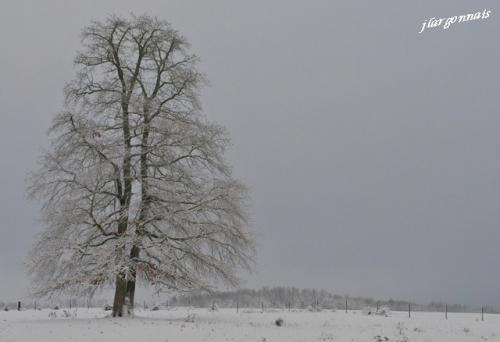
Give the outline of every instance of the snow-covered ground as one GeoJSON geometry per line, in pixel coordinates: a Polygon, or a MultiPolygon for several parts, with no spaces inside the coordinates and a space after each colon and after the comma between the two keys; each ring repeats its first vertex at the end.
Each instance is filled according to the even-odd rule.
{"type": "Polygon", "coordinates": [[[14,342],[30,341],[42,342],[79,341],[85,342],[96,341],[132,341],[136,342],[157,341],[161,342],[230,341],[244,342],[301,341],[337,341],[341,342],[358,341],[371,342],[375,341],[422,342],[500,341],[500,315],[485,315],[485,320],[481,321],[480,314],[463,314],[451,313],[446,321],[442,313],[430,313],[414,312],[410,320],[405,312],[392,312],[389,317],[367,316],[361,312],[325,311],[321,312],[274,310],[262,313],[258,310],[241,309],[237,314],[235,309],[220,309],[214,313],[204,309],[175,308],[170,310],[150,311],[136,310],[136,318],[113,319],[106,316],[110,313],[99,309],[82,309],[67,311],[70,318],[65,317],[64,310],[57,310],[55,318],[52,310],[0,312],[0,342],[14,342]],[[285,324],[281,327],[275,326],[275,320],[281,317],[285,324]]]}

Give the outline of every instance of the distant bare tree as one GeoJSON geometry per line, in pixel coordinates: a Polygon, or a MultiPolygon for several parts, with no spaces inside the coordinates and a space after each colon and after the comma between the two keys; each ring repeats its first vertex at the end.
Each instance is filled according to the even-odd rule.
{"type": "Polygon", "coordinates": [[[166,22],[145,16],[128,18],[109,17],[105,22],[95,22],[83,30],[84,49],[76,58],[77,78],[66,87],[67,111],[57,116],[51,131],[53,142],[51,150],[44,155],[39,171],[33,176],[31,193],[44,199],[44,216],[47,227],[32,251],[32,268],[39,293],[46,294],[56,291],[89,292],[114,282],[115,288],[113,315],[121,317],[126,299],[133,310],[136,280],[140,279],[159,288],[180,289],[206,289],[218,281],[236,285],[235,268],[240,267],[249,268],[253,251],[253,240],[247,230],[247,220],[244,208],[246,188],[233,178],[223,156],[229,140],[223,128],[203,118],[198,99],[198,90],[205,80],[197,70],[197,57],[188,52],[189,43],[166,22]]]}

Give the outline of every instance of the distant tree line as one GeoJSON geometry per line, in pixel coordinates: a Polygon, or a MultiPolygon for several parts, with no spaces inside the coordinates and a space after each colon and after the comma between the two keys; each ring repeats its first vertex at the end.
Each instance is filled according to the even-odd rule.
{"type": "MultiPolygon", "coordinates": [[[[198,292],[173,296],[169,303],[174,306],[211,307],[214,303],[219,307],[238,307],[259,308],[263,307],[270,308],[321,309],[332,310],[330,309],[345,310],[347,300],[348,310],[358,310],[367,307],[380,307],[385,306],[394,311],[407,311],[410,304],[412,311],[418,311],[441,312],[445,310],[445,303],[439,302],[433,302],[426,304],[420,304],[408,301],[391,299],[385,300],[377,300],[372,298],[334,294],[325,290],[309,289],[301,289],[294,287],[264,287],[260,289],[241,289],[234,291],[198,292]]],[[[457,304],[447,304],[448,312],[481,312],[481,307],[457,304]]],[[[491,313],[500,313],[498,309],[485,305],[484,310],[491,313]]]]}

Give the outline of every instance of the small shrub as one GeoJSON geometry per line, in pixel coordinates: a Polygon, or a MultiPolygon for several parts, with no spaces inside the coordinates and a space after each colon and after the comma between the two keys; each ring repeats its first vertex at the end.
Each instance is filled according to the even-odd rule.
{"type": "Polygon", "coordinates": [[[280,327],[284,325],[284,320],[281,318],[277,318],[275,322],[276,326],[280,327]]]}
{"type": "Polygon", "coordinates": [[[365,315],[371,315],[375,313],[375,309],[371,307],[365,307],[362,309],[362,313],[365,315]]]}

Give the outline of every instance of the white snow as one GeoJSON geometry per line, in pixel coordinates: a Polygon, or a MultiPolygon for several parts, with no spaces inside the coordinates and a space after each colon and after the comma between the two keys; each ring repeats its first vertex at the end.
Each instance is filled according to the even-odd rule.
{"type": "Polygon", "coordinates": [[[148,311],[137,310],[134,318],[115,319],[107,317],[109,311],[82,308],[64,311],[42,310],[0,312],[0,342],[21,341],[51,342],[70,341],[82,342],[99,341],[131,341],[138,342],[157,341],[164,342],[225,341],[250,342],[293,341],[364,341],[427,342],[500,341],[500,315],[485,315],[485,320],[481,321],[480,314],[450,313],[447,321],[442,313],[433,313],[413,312],[411,319],[405,312],[391,312],[389,317],[364,315],[359,311],[346,312],[340,311],[335,312],[327,311],[317,312],[303,311],[271,310],[262,314],[258,309],[241,309],[237,314],[235,309],[220,309],[216,312],[204,309],[175,308],[170,310],[148,311]],[[275,322],[279,317],[285,321],[282,327],[275,326],[275,322]]]}

